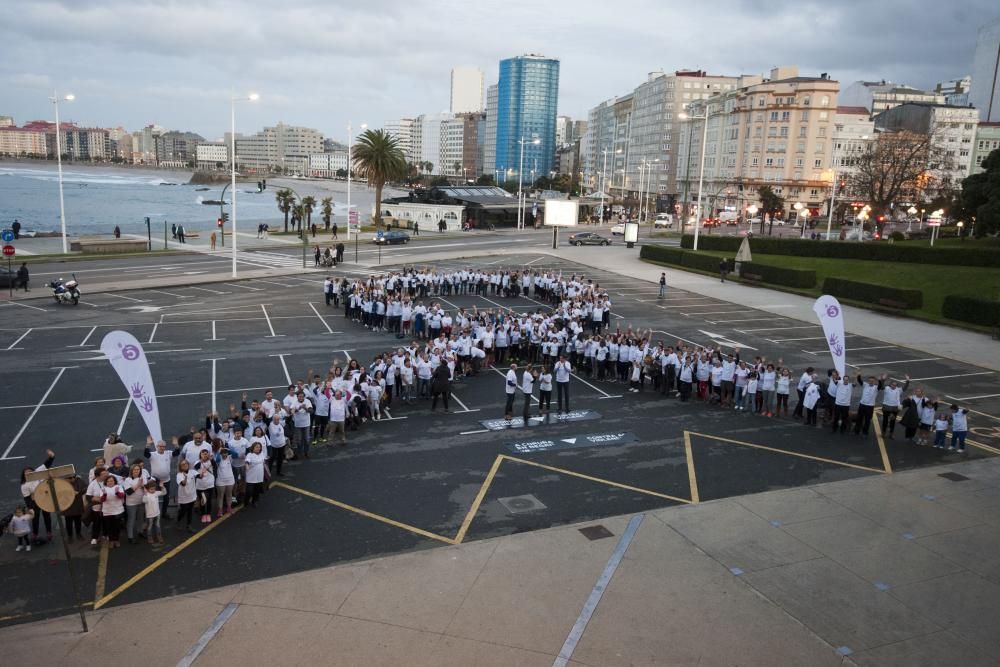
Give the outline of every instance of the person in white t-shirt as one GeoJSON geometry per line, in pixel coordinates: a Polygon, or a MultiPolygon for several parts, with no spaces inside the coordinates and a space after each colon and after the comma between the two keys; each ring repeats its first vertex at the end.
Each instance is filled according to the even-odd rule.
{"type": "Polygon", "coordinates": [[[194,532],[191,526],[195,502],[197,497],[195,474],[187,460],[183,458],[178,465],[178,470],[175,476],[175,481],[177,485],[177,502],[178,506],[177,521],[178,526],[184,521],[187,532],[194,532]]]}
{"type": "Polygon", "coordinates": [[[513,413],[513,405],[516,397],[516,393],[518,386],[518,382],[516,373],[517,365],[512,363],[505,377],[505,391],[506,395],[505,412],[505,418],[508,420],[512,419],[513,413]]]}
{"type": "Polygon", "coordinates": [[[265,476],[266,455],[263,452],[263,446],[259,443],[254,443],[246,456],[246,474],[248,506],[256,509],[257,501],[263,488],[265,476]]]}
{"type": "Polygon", "coordinates": [[[148,544],[164,544],[162,533],[160,506],[161,498],[165,496],[167,492],[161,483],[154,478],[146,483],[143,499],[145,518],[145,531],[148,544]]]}
{"type": "Polygon", "coordinates": [[[118,483],[116,478],[112,475],[105,477],[101,496],[103,529],[105,537],[109,544],[110,548],[116,548],[120,546],[119,540],[122,515],[125,511],[124,501],[126,496],[125,491],[118,483]]]}

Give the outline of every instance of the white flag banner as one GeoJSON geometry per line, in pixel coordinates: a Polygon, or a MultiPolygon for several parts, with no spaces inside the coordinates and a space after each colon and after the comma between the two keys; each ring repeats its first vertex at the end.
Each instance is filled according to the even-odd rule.
{"type": "Polygon", "coordinates": [[[846,344],[844,330],[843,311],[839,302],[834,296],[824,295],[816,300],[813,309],[819,318],[827,344],[830,350],[836,370],[843,378],[846,374],[846,344]]]}
{"type": "Polygon", "coordinates": [[[162,434],[157,402],[147,358],[139,341],[130,333],[123,331],[111,331],[101,341],[101,350],[108,359],[120,378],[143,419],[154,442],[162,441],[162,434]]]}

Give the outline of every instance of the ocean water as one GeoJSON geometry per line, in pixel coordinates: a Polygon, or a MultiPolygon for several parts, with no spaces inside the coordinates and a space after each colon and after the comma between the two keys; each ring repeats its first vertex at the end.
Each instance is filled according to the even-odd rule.
{"type": "MultiPolygon", "coordinates": [[[[67,231],[70,236],[110,234],[117,224],[123,232],[145,233],[145,217],[151,217],[154,233],[164,224],[181,223],[189,231],[214,229],[219,212],[218,205],[202,205],[201,200],[219,200],[223,185],[200,186],[188,185],[190,172],[80,166],[64,165],[63,178],[67,231]],[[196,190],[208,186],[207,192],[196,190]]],[[[6,228],[17,218],[24,229],[42,232],[59,231],[58,173],[55,164],[0,163],[0,226],[6,228]]],[[[302,196],[313,195],[318,201],[330,195],[334,200],[334,219],[341,225],[347,224],[346,183],[341,182],[288,179],[268,179],[267,191],[257,194],[255,183],[237,182],[238,226],[245,231],[255,231],[257,223],[268,222],[273,230],[283,224],[283,214],[276,208],[275,193],[285,183],[302,196]]],[[[352,205],[364,214],[372,208],[373,195],[362,183],[352,185],[352,205]]],[[[320,205],[313,211],[313,223],[322,224],[320,205]]]]}

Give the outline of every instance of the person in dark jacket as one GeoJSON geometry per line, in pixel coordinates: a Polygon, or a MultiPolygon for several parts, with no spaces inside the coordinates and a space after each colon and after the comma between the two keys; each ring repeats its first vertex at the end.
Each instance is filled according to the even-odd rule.
{"type": "Polygon", "coordinates": [[[447,363],[442,362],[434,371],[431,382],[431,390],[433,398],[431,412],[435,411],[439,395],[443,399],[444,412],[449,412],[450,376],[450,371],[447,363]]]}
{"type": "Polygon", "coordinates": [[[17,279],[17,285],[23,288],[25,292],[29,291],[29,284],[30,274],[26,262],[23,262],[17,271],[16,275],[17,279]]]}
{"type": "Polygon", "coordinates": [[[920,423],[920,408],[922,407],[913,397],[906,397],[901,404],[901,414],[899,422],[905,429],[905,439],[912,441],[915,436],[920,423]]]}
{"type": "Polygon", "coordinates": [[[63,511],[62,514],[65,520],[67,540],[74,540],[74,530],[76,539],[83,539],[82,527],[82,519],[84,511],[84,495],[87,489],[87,485],[78,474],[68,480],[72,486],[75,494],[72,503],[69,508],[63,511]]]}

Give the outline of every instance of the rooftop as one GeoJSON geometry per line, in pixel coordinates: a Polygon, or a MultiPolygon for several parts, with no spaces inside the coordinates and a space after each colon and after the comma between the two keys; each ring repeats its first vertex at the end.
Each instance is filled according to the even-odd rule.
{"type": "Polygon", "coordinates": [[[866,107],[856,106],[838,106],[835,113],[843,115],[869,115],[869,111],[866,107]]]}

